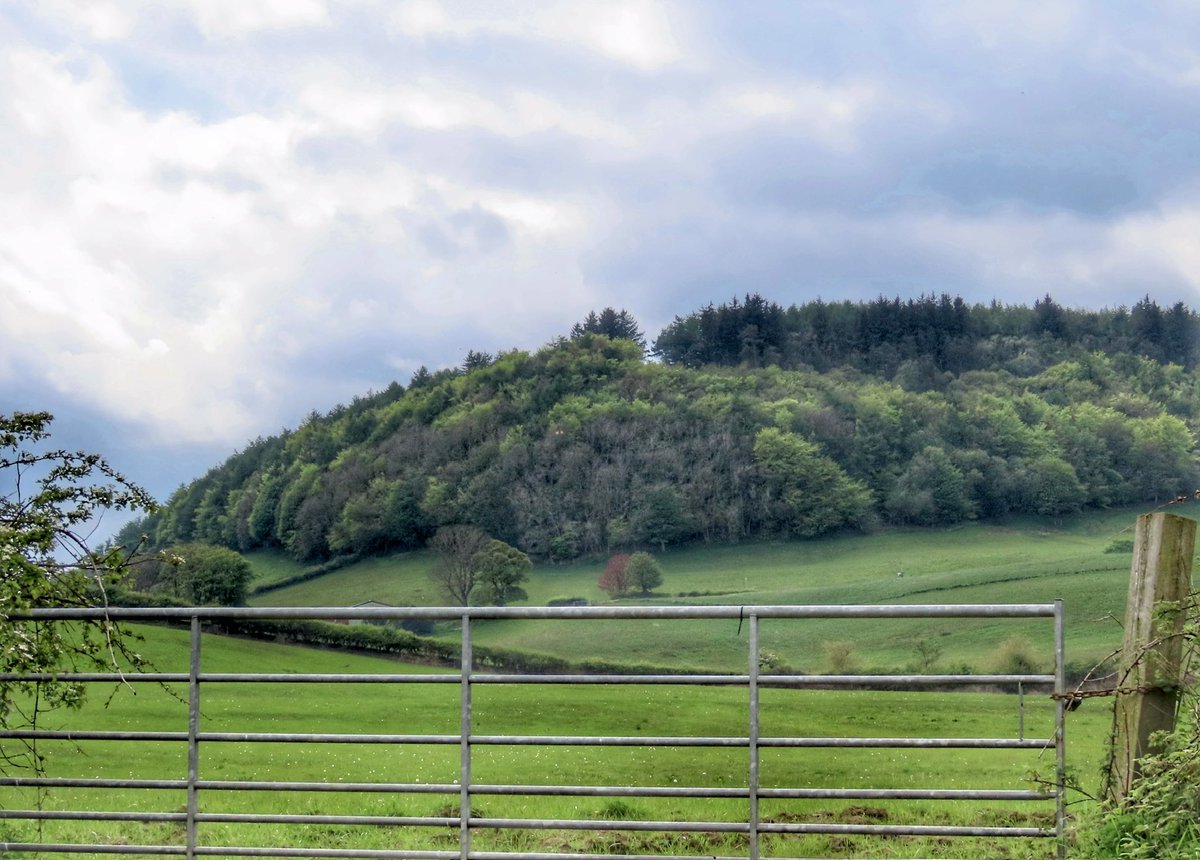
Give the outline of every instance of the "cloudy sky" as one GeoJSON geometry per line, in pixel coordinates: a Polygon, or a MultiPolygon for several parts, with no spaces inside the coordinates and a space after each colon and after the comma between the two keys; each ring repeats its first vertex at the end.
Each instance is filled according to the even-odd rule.
{"type": "Polygon", "coordinates": [[[427,367],[456,366],[468,350],[535,349],[603,306],[629,309],[652,339],[674,316],[751,291],[779,302],[953,292],[972,300],[1029,303],[1048,292],[1065,306],[1129,306],[1143,295],[1200,305],[1200,8],[1190,2],[808,2],[317,0],[0,0],[0,410],[53,410],[58,441],[99,451],[160,498],[249,442],[427,367]]]}

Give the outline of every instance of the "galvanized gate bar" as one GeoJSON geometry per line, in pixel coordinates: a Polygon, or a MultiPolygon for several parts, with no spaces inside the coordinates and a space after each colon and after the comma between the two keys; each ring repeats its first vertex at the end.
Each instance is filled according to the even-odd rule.
{"type": "Polygon", "coordinates": [[[759,605],[524,607],[161,607],[56,608],[13,611],[7,615],[12,620],[65,620],[103,617],[118,621],[157,621],[172,620],[287,619],[339,620],[349,618],[368,620],[430,620],[461,621],[464,616],[477,620],[501,619],[586,620],[609,619],[743,619],[752,613],[764,619],[843,618],[1055,618],[1056,603],[1029,604],[759,605]]]}
{"type": "Polygon", "coordinates": [[[187,859],[191,860],[195,855],[197,839],[198,790],[196,784],[199,777],[200,688],[199,676],[201,657],[201,627],[199,618],[193,615],[190,624],[190,668],[188,710],[188,751],[187,766],[186,837],[187,859]]]}
{"type": "MultiPolygon", "coordinates": [[[[1058,837],[1057,856],[1065,857],[1064,651],[1062,601],[1053,604],[898,606],[504,607],[239,608],[115,608],[102,611],[112,620],[188,620],[191,632],[189,673],[70,673],[30,676],[0,675],[0,680],[73,680],[82,682],[189,683],[187,732],[42,731],[18,730],[0,732],[0,738],[85,741],[186,742],[188,753],[186,780],[33,778],[0,778],[0,785],[19,787],[131,788],[186,791],[185,812],[3,810],[0,819],[156,822],[185,822],[185,846],[0,843],[0,851],[205,856],[371,858],[385,860],[590,860],[605,854],[473,851],[472,832],[482,829],[651,832],[703,832],[745,834],[748,860],[761,860],[760,835],[809,833],[965,837],[1058,837]],[[834,675],[764,674],[759,661],[760,619],[859,618],[1054,618],[1055,670],[1053,674],[834,675]],[[749,625],[747,674],[556,674],[479,673],[474,669],[472,630],[474,620],[507,618],[566,620],[627,619],[735,619],[749,625]],[[1058,694],[1053,738],[948,738],[896,737],[776,737],[761,735],[760,689],[845,688],[890,690],[1001,684],[1052,686],[1058,694]],[[202,622],[233,619],[344,618],[376,620],[421,619],[456,621],[462,625],[459,674],[204,673],[201,668],[200,633],[202,622]],[[596,685],[747,686],[748,727],[746,737],[522,735],[477,734],[473,733],[473,685],[596,685]],[[459,734],[202,732],[199,694],[204,683],[373,684],[459,684],[461,706],[459,734]],[[938,789],[761,787],[761,749],[845,748],[1038,750],[1052,746],[1056,749],[1056,785],[1053,791],[998,789],[938,789]],[[472,772],[473,749],[478,746],[720,748],[748,750],[746,787],[533,785],[474,784],[472,772]],[[203,743],[243,743],[460,745],[458,784],[383,782],[340,783],[248,780],[205,780],[200,773],[200,750],[203,743]],[[1056,801],[1055,828],[763,822],[760,799],[850,799],[1056,801]],[[550,819],[473,816],[470,798],[483,795],[528,796],[716,798],[744,799],[748,803],[745,821],[550,819]],[[232,823],[454,827],[459,831],[458,851],[206,846],[199,840],[199,824],[232,823]],[[458,795],[458,816],[204,813],[198,798],[205,791],[345,792],[458,795]]],[[[49,620],[96,617],[101,610],[37,610],[10,617],[49,620]]],[[[662,860],[697,860],[690,855],[624,855],[662,860]]]]}
{"type": "Polygon", "coordinates": [[[1065,621],[1063,609],[1063,601],[1059,598],[1054,605],[1055,673],[1055,701],[1056,705],[1055,736],[1056,762],[1056,834],[1058,838],[1057,855],[1060,860],[1066,858],[1066,800],[1065,787],[1066,783],[1065,740],[1066,685],[1065,672],[1065,621]]]}
{"type": "MultiPolygon", "coordinates": [[[[757,681],[758,686],[776,688],[849,686],[859,689],[866,688],[970,686],[987,686],[1019,684],[1053,685],[1057,679],[1054,674],[836,675],[801,674],[760,674],[757,681]]],[[[684,681],[690,686],[746,686],[751,675],[647,674],[619,674],[599,675],[556,673],[529,675],[490,673],[472,676],[472,684],[503,685],[678,685],[684,681]]],[[[462,674],[346,674],[256,673],[201,673],[196,678],[202,683],[432,684],[460,684],[462,674]]],[[[0,682],[28,681],[33,682],[68,681],[72,682],[185,683],[192,679],[187,673],[65,673],[0,674],[0,682]]]]}
{"type": "Polygon", "coordinates": [[[748,682],[749,706],[749,736],[748,740],[749,754],[748,790],[749,798],[748,820],[749,842],[749,860],[760,860],[759,826],[760,820],[759,798],[761,797],[759,743],[760,718],[759,673],[760,666],[759,621],[757,614],[751,613],[749,620],[749,677],[748,682]]]}
{"type": "MultiPolygon", "coordinates": [[[[1035,801],[1056,799],[1056,793],[1030,790],[912,789],[850,789],[760,788],[758,797],[778,799],[926,799],[1035,801]]],[[[689,788],[670,786],[629,787],[625,786],[538,785],[494,785],[475,783],[472,790],[475,795],[575,796],[584,797],[673,797],[748,798],[748,788],[689,788]]],[[[200,790],[238,791],[445,794],[459,794],[459,784],[328,782],[226,781],[198,779],[195,786],[200,790]]],[[[41,778],[0,778],[0,787],[187,789],[187,780],[140,780],[41,778]]]]}
{"type": "Polygon", "coordinates": [[[471,615],[465,612],[461,615],[461,694],[460,745],[461,749],[459,817],[458,821],[460,829],[460,860],[468,860],[471,847],[471,769],[472,759],[471,754],[473,719],[472,683],[473,653],[471,634],[471,615]]]}

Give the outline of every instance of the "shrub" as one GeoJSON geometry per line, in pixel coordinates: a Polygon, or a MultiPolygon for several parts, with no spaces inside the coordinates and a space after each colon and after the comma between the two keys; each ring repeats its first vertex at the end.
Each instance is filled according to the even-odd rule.
{"type": "Polygon", "coordinates": [[[1091,858],[1119,858],[1125,860],[1192,860],[1200,856],[1200,696],[1194,689],[1186,694],[1180,713],[1180,723],[1174,732],[1159,735],[1158,751],[1140,760],[1141,776],[1132,788],[1124,806],[1102,809],[1098,821],[1081,828],[1080,856],[1091,858]]]}
{"type": "Polygon", "coordinates": [[[1040,669],[1040,664],[1033,645],[1026,637],[1019,635],[1014,635],[1003,641],[995,653],[994,660],[996,671],[1002,674],[1036,674],[1040,669]]]}
{"type": "Polygon", "coordinates": [[[851,642],[840,640],[823,642],[823,649],[831,674],[854,674],[860,665],[858,656],[851,642]]]}

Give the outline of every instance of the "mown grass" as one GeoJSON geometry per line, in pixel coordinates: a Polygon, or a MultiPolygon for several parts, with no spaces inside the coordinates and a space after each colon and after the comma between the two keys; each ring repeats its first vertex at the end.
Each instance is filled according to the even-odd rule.
{"type": "MultiPolygon", "coordinates": [[[[746,736],[746,691],[727,688],[508,686],[474,686],[474,728],[480,734],[688,736],[746,736]]],[[[201,730],[260,732],[457,733],[460,707],[458,686],[350,684],[318,689],[302,684],[212,684],[203,686],[201,730]]],[[[793,691],[762,690],[762,729],[765,736],[890,737],[1014,737],[1019,727],[1017,695],[927,692],[793,691]]],[[[768,787],[1025,788],[1035,773],[1048,778],[1054,771],[1053,751],[763,749],[762,784],[768,787]]],[[[473,781],[512,784],[744,786],[748,777],[745,749],[476,746],[473,751],[473,781]]],[[[281,744],[205,743],[200,750],[201,778],[342,782],[383,781],[455,784],[460,766],[458,745],[281,744]]],[[[1048,824],[1051,805],[984,802],[764,801],[763,815],[771,821],[1048,824]]],[[[519,796],[476,797],[474,814],[496,817],[741,821],[747,801],[584,797],[542,798],[519,796]]],[[[201,811],[422,816],[455,813],[457,794],[368,794],[204,791],[201,811]]],[[[202,844],[385,848],[455,848],[456,828],[201,824],[202,844]]],[[[628,852],[745,853],[744,837],[713,832],[681,835],[510,830],[477,832],[475,848],[628,852]]],[[[380,658],[208,635],[203,638],[203,672],[430,672],[429,667],[408,667],[380,658]]],[[[765,856],[989,856],[1053,856],[1049,843],[1014,840],[950,844],[936,839],[872,839],[839,835],[769,837],[765,856]]],[[[187,772],[183,743],[129,744],[42,742],[51,776],[179,779],[187,772]]],[[[93,690],[85,710],[56,717],[54,728],[183,731],[188,721],[181,690],[119,686],[93,690]]],[[[39,801],[44,808],[179,811],[185,800],[180,791],[54,789],[39,801]]],[[[183,833],[177,824],[44,823],[42,840],[179,844],[183,833]]],[[[1111,717],[1104,706],[1091,703],[1069,717],[1071,769],[1090,778],[1098,769],[1111,717]]],[[[140,649],[163,672],[186,668],[186,632],[146,626],[140,649]]],[[[1053,707],[1047,696],[1025,696],[1025,736],[1046,737],[1052,733],[1053,707]]],[[[39,802],[29,790],[5,789],[4,807],[27,808],[39,802]]],[[[34,840],[36,827],[8,821],[2,829],[6,841],[34,840]]]]}

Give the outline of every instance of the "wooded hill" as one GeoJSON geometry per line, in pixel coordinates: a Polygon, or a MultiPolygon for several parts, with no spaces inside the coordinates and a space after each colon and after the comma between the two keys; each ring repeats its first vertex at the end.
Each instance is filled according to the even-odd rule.
{"type": "Polygon", "coordinates": [[[1200,322],[1183,304],[1164,311],[1147,298],[1130,310],[1077,311],[1059,307],[1048,297],[1031,308],[973,305],[948,297],[780,307],[755,295],[675,319],[656,339],[649,361],[633,318],[607,309],[536,352],[470,353],[461,369],[417,372],[407,389],[398,383],[306,420],[298,429],[255,442],[172,496],[160,511],[122,530],[117,542],[132,546],[145,533],[157,548],[195,540],[244,550],[282,546],[296,559],[311,563],[421,546],[443,524],[470,524],[539,558],[560,559],[695,541],[727,543],[766,538],[803,538],[841,529],[869,529],[881,523],[940,525],[1022,511],[1052,517],[1083,508],[1167,500],[1200,488],[1195,432],[1200,425],[1200,390],[1195,372],[1200,322]]]}

